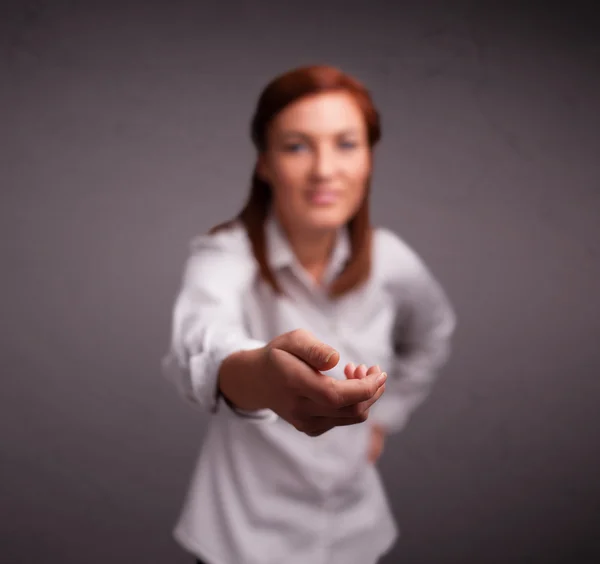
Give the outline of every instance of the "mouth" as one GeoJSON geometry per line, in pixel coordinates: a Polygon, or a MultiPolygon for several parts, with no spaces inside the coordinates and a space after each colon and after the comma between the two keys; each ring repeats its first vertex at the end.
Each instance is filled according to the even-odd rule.
{"type": "Polygon", "coordinates": [[[339,200],[341,195],[339,191],[332,190],[326,189],[319,189],[317,190],[313,190],[308,193],[308,199],[311,204],[316,205],[330,205],[334,204],[339,200]]]}

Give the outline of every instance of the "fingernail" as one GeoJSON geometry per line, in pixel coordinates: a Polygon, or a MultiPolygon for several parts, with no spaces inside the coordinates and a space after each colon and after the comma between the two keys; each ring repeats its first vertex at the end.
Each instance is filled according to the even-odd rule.
{"type": "Polygon", "coordinates": [[[380,374],[376,381],[377,385],[380,386],[386,381],[387,377],[387,373],[384,372],[380,374]]]}
{"type": "Polygon", "coordinates": [[[324,360],[324,363],[326,363],[332,358],[335,353],[335,351],[334,351],[330,353],[329,354],[324,360]]]}

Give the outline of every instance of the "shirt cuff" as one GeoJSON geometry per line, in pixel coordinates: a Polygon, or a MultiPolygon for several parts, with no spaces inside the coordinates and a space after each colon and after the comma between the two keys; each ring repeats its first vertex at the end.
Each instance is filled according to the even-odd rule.
{"type": "Polygon", "coordinates": [[[208,351],[191,355],[190,363],[191,382],[193,393],[198,402],[214,413],[218,412],[222,402],[225,404],[230,412],[251,422],[273,422],[278,419],[278,415],[270,409],[250,410],[243,410],[236,407],[225,399],[219,391],[218,384],[218,375],[222,362],[233,353],[245,350],[254,350],[265,346],[264,342],[248,338],[239,339],[229,338],[220,339],[218,343],[214,342],[208,351]]]}

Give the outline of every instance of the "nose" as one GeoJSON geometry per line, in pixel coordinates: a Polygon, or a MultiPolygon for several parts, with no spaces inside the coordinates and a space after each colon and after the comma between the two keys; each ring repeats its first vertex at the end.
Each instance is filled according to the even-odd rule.
{"type": "Polygon", "coordinates": [[[319,147],[315,152],[312,170],[313,174],[315,180],[323,181],[329,179],[334,175],[337,165],[334,151],[327,147],[319,147]]]}

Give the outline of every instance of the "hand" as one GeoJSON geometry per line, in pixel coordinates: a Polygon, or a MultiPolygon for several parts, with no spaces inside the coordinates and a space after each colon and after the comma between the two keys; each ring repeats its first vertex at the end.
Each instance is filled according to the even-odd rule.
{"type": "Polygon", "coordinates": [[[299,329],[279,336],[271,341],[262,351],[260,358],[261,378],[267,406],[300,431],[312,436],[318,436],[337,426],[357,424],[367,420],[370,407],[380,398],[384,391],[387,375],[379,370],[373,370],[362,378],[353,378],[345,380],[338,380],[320,372],[331,369],[339,363],[339,353],[329,346],[319,341],[310,332],[299,329]]]}
{"type": "MultiPolygon", "coordinates": [[[[376,424],[372,424],[367,455],[367,458],[370,463],[375,464],[380,457],[384,449],[386,434],[386,430],[380,425],[376,424]]],[[[367,370],[366,365],[359,365],[357,368],[353,363],[349,363],[344,370],[346,377],[350,379],[355,378],[361,379],[365,377],[369,374],[381,372],[379,366],[373,366],[367,370]]]]}
{"type": "Polygon", "coordinates": [[[371,428],[371,434],[367,456],[369,463],[375,464],[383,452],[385,444],[386,432],[384,428],[374,423],[371,428]]]}

